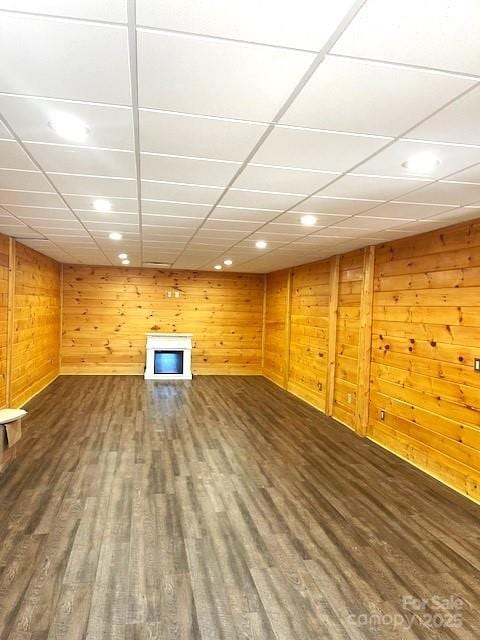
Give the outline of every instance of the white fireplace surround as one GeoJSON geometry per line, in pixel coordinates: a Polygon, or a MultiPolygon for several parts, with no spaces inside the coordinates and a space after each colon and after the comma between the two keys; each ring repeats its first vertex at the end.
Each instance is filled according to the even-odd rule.
{"type": "Polygon", "coordinates": [[[147,338],[146,349],[146,366],[144,375],[144,379],[149,380],[176,380],[183,379],[192,380],[191,365],[192,334],[186,333],[146,333],[147,338]],[[183,352],[183,373],[155,373],[155,351],[179,351],[183,352]]]}

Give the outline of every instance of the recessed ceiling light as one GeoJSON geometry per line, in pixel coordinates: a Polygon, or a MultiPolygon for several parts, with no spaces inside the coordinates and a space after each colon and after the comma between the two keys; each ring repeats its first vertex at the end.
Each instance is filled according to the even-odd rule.
{"type": "Polygon", "coordinates": [[[118,258],[121,260],[127,259],[128,257],[129,256],[125,253],[120,253],[122,254],[118,254],[118,258]]]}
{"type": "Polygon", "coordinates": [[[130,260],[126,259],[123,259],[122,262],[123,265],[128,265],[130,264],[130,260]]]}
{"type": "Polygon", "coordinates": [[[438,166],[440,165],[440,160],[436,157],[430,152],[424,152],[412,156],[406,161],[401,165],[408,170],[417,173],[428,173],[434,170],[438,166]]]}
{"type": "Polygon", "coordinates": [[[215,271],[216,270],[220,270],[222,269],[222,265],[218,264],[214,266],[215,271]]]}
{"type": "Polygon", "coordinates": [[[63,138],[75,142],[81,142],[85,140],[89,132],[89,128],[80,120],[74,116],[67,114],[58,114],[48,122],[50,128],[63,138]]]}
{"type": "Polygon", "coordinates": [[[306,214],[301,217],[301,223],[306,226],[312,226],[316,224],[317,220],[315,216],[310,214],[306,214]]]}
{"type": "Polygon", "coordinates": [[[93,201],[93,206],[97,211],[102,212],[108,212],[111,210],[112,206],[111,202],[105,199],[97,199],[93,201]]]}
{"type": "Polygon", "coordinates": [[[111,232],[108,237],[112,240],[121,240],[122,238],[122,234],[118,232],[111,232]]]}
{"type": "Polygon", "coordinates": [[[263,240],[260,240],[255,243],[256,248],[261,249],[263,249],[267,247],[267,242],[263,240]]]}
{"type": "Polygon", "coordinates": [[[231,266],[233,263],[234,262],[230,259],[225,259],[224,261],[224,265],[229,266],[231,266]]]}

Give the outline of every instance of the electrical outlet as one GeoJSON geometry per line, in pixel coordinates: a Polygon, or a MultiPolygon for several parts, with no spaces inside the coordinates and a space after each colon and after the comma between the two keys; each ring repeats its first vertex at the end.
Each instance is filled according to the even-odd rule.
{"type": "Polygon", "coordinates": [[[380,411],[380,420],[383,421],[385,420],[385,411],[386,410],[382,409],[380,411]]]}
{"type": "Polygon", "coordinates": [[[348,403],[351,404],[352,402],[352,394],[350,393],[348,393],[347,398],[348,403]]]}
{"type": "Polygon", "coordinates": [[[480,373],[480,356],[479,358],[475,358],[474,363],[474,369],[475,371],[480,373]]]}

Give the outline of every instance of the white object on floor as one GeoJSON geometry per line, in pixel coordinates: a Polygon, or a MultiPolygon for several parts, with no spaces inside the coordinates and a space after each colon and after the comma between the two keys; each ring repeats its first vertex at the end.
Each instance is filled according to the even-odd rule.
{"type": "Polygon", "coordinates": [[[20,419],[26,415],[27,411],[20,409],[2,409],[0,412],[0,424],[6,424],[16,420],[20,419]]]}
{"type": "Polygon", "coordinates": [[[191,365],[192,334],[188,333],[147,333],[146,356],[146,366],[144,376],[145,380],[176,380],[183,379],[192,380],[191,365]],[[166,354],[171,353],[175,364],[180,363],[181,372],[171,371],[160,372],[159,369],[162,359],[161,354],[166,354]]]}

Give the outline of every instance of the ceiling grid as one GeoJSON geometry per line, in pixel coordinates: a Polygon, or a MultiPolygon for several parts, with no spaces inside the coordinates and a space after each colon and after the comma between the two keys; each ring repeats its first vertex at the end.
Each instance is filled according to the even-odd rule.
{"type": "Polygon", "coordinates": [[[131,267],[158,261],[182,269],[214,269],[216,265],[229,270],[266,272],[475,218],[480,210],[480,137],[477,124],[480,101],[480,5],[472,0],[402,0],[299,0],[295,3],[249,0],[238,2],[182,0],[109,0],[105,2],[60,3],[55,0],[24,0],[20,11],[16,0],[0,0],[0,231],[60,261],[104,265],[121,264],[120,254],[127,254],[131,267]],[[430,156],[430,167],[414,161],[430,156]],[[255,246],[260,239],[267,244],[262,250],[255,246]],[[313,226],[302,224],[306,214],[313,226]]]}

